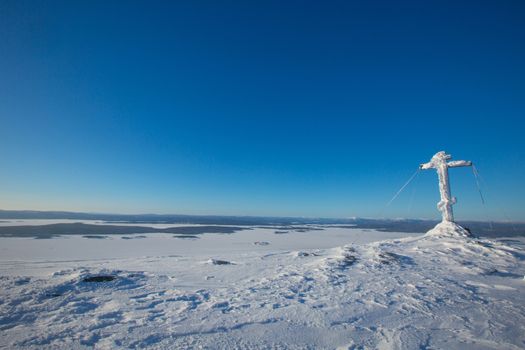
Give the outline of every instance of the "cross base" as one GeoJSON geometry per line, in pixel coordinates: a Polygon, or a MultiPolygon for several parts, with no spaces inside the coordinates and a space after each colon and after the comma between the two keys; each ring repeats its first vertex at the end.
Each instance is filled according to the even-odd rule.
{"type": "Polygon", "coordinates": [[[454,222],[448,221],[442,221],[436,225],[433,229],[429,230],[426,234],[426,236],[439,236],[460,237],[472,237],[472,234],[466,229],[459,225],[454,222]]]}

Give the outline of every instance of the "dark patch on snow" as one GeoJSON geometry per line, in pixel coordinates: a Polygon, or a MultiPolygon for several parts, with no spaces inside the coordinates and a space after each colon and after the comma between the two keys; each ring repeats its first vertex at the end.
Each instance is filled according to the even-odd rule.
{"type": "Polygon", "coordinates": [[[232,265],[233,263],[229,261],[224,260],[212,259],[211,258],[211,263],[215,265],[232,265]]]}
{"type": "Polygon", "coordinates": [[[30,282],[30,278],[28,277],[23,277],[18,279],[14,282],[15,284],[16,285],[22,285],[26,284],[30,282]]]}
{"type": "Polygon", "coordinates": [[[228,301],[223,301],[225,302],[220,302],[216,303],[213,305],[212,306],[213,309],[219,309],[223,314],[227,313],[232,310],[232,306],[231,308],[228,301]]]}
{"type": "Polygon", "coordinates": [[[319,256],[320,255],[312,252],[305,252],[301,251],[297,253],[297,256],[300,257],[319,256]]]}
{"type": "Polygon", "coordinates": [[[199,237],[194,235],[174,235],[173,238],[186,239],[199,239],[199,237]]]}
{"type": "Polygon", "coordinates": [[[380,264],[389,265],[395,263],[403,265],[410,265],[414,264],[413,259],[407,256],[402,255],[390,252],[381,252],[377,254],[378,261],[380,264]]]}
{"type": "Polygon", "coordinates": [[[345,254],[342,259],[341,262],[342,267],[347,267],[351,266],[357,262],[357,257],[353,255],[349,254],[345,254]]]}
{"type": "Polygon", "coordinates": [[[277,230],[273,232],[275,233],[273,234],[288,234],[289,232],[290,231],[282,230],[277,230]]]}
{"type": "Polygon", "coordinates": [[[86,235],[82,236],[83,238],[90,239],[107,239],[108,237],[109,236],[97,235],[86,235]]]}
{"type": "Polygon", "coordinates": [[[345,247],[342,257],[339,261],[339,268],[341,269],[345,269],[353,265],[357,262],[358,259],[356,250],[352,247],[345,247]]]}
{"type": "Polygon", "coordinates": [[[62,296],[62,294],[58,293],[48,293],[46,296],[50,298],[53,298],[62,296]]]}
{"type": "Polygon", "coordinates": [[[82,282],[93,283],[108,282],[112,281],[116,279],[116,277],[111,275],[98,275],[96,276],[92,276],[86,277],[82,279],[82,282]]]}
{"type": "Polygon", "coordinates": [[[255,244],[253,245],[266,246],[270,244],[271,243],[264,241],[257,241],[253,243],[255,244]]]}
{"type": "Polygon", "coordinates": [[[127,240],[136,239],[142,239],[147,238],[146,236],[142,235],[136,235],[132,236],[124,236],[120,238],[127,240]]]}

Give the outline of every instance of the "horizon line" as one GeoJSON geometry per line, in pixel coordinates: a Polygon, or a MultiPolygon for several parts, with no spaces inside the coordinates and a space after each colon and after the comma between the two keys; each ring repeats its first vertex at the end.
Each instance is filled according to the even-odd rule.
{"type": "MultiPolygon", "coordinates": [[[[22,209],[4,209],[0,208],[0,212],[14,212],[33,213],[76,214],[99,215],[139,216],[177,216],[198,217],[249,218],[271,218],[294,219],[316,219],[339,220],[366,220],[409,221],[420,221],[439,222],[442,220],[429,218],[421,218],[399,217],[392,218],[384,217],[369,217],[361,216],[339,217],[313,216],[293,216],[259,215],[247,215],[201,214],[163,213],[138,213],[134,214],[130,213],[100,212],[75,211],[59,210],[44,210],[22,209]]],[[[525,221],[513,220],[487,220],[465,219],[460,219],[459,222],[475,222],[498,223],[510,223],[525,224],[525,221]]]]}

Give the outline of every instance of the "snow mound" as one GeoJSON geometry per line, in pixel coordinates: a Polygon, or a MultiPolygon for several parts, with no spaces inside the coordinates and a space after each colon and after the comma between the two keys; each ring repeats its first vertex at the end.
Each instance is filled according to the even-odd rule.
{"type": "Polygon", "coordinates": [[[442,221],[433,228],[426,233],[427,236],[438,236],[459,237],[471,237],[472,235],[468,230],[453,222],[447,221],[442,221]]]}

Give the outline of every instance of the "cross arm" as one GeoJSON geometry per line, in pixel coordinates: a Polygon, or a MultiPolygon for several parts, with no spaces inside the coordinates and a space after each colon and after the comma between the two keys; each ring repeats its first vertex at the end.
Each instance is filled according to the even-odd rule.
{"type": "Polygon", "coordinates": [[[422,170],[424,170],[434,168],[434,162],[431,161],[431,162],[420,164],[419,168],[422,170]]]}
{"type": "Polygon", "coordinates": [[[450,167],[457,167],[472,166],[472,162],[470,161],[466,161],[461,160],[457,161],[451,161],[447,163],[447,166],[450,167]]]}

